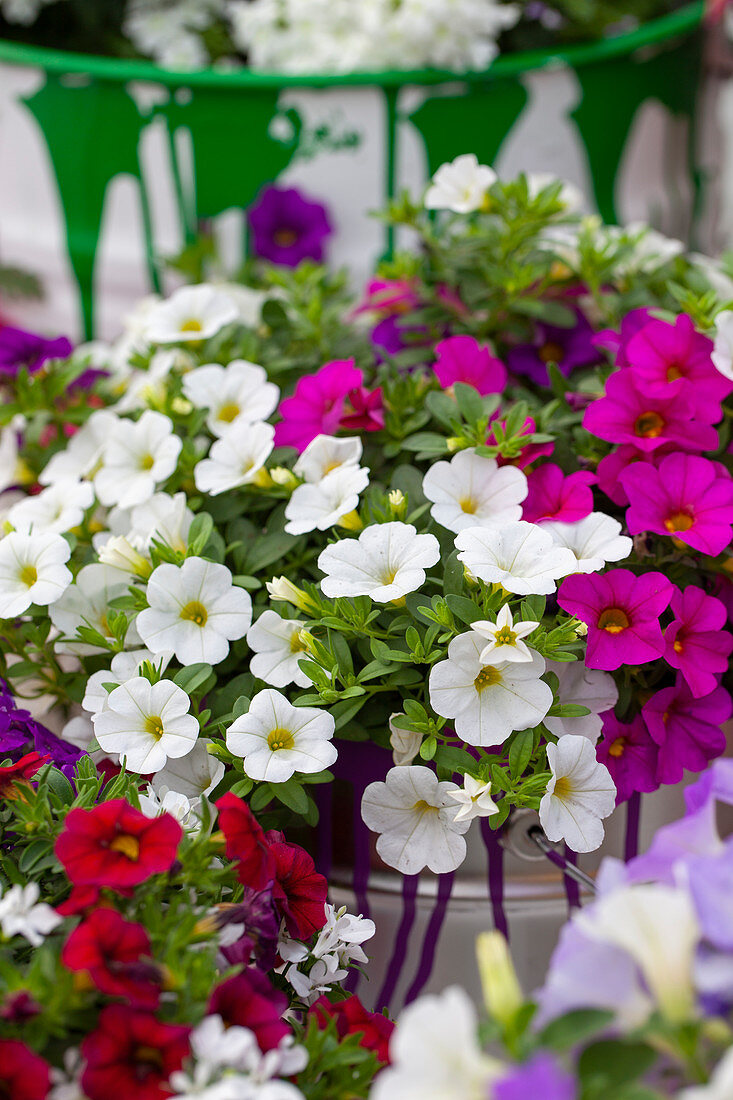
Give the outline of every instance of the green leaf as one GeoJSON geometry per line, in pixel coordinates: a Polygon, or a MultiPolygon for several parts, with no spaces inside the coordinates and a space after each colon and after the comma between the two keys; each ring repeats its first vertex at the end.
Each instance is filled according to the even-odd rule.
{"type": "Polygon", "coordinates": [[[284,783],[271,783],[270,788],[274,796],[281,802],[294,812],[302,816],[308,811],[309,801],[307,794],[296,778],[292,777],[284,783]]]}
{"type": "Polygon", "coordinates": [[[190,555],[195,556],[200,555],[208,542],[214,528],[212,517],[207,513],[199,513],[194,518],[191,524],[188,535],[188,551],[190,555]]]}
{"type": "Polygon", "coordinates": [[[480,420],[485,415],[484,410],[484,405],[481,397],[477,390],[472,386],[460,382],[456,382],[453,388],[457,404],[460,411],[465,420],[470,423],[480,420]]]}
{"type": "Polygon", "coordinates": [[[483,619],[484,615],[482,609],[473,601],[465,597],[454,594],[448,594],[446,597],[446,602],[452,613],[462,622],[469,625],[476,621],[483,619]]]}
{"type": "Polygon", "coordinates": [[[657,1059],[655,1051],[647,1043],[610,1039],[598,1041],[586,1048],[580,1056],[578,1064],[580,1075],[584,1082],[595,1085],[595,1090],[605,1095],[609,1089],[617,1089],[638,1079],[648,1071],[657,1059]]]}
{"type": "Polygon", "coordinates": [[[195,663],[179,671],[173,678],[173,682],[188,694],[190,695],[206,681],[212,674],[212,665],[205,663],[195,663]]]}
{"type": "Polygon", "coordinates": [[[514,736],[509,751],[508,761],[511,775],[515,779],[523,775],[531,758],[534,745],[534,734],[531,728],[517,732],[514,736]]]}
{"type": "Polygon", "coordinates": [[[550,1047],[557,1051],[567,1050],[608,1027],[614,1019],[613,1011],[597,1009],[583,1009],[570,1012],[552,1021],[538,1035],[538,1047],[550,1047]]]}

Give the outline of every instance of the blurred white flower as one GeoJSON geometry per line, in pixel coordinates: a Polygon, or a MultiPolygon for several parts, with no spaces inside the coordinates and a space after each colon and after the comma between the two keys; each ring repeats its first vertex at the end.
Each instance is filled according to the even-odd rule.
{"type": "Polygon", "coordinates": [[[733,310],[726,310],[717,314],[715,320],[714,349],[711,355],[712,361],[717,370],[727,378],[733,379],[733,310]]]}
{"type": "MultiPolygon", "coordinates": [[[[75,639],[79,626],[89,626],[95,629],[105,638],[111,640],[111,634],[107,617],[110,612],[110,602],[129,593],[130,578],[116,569],[100,563],[93,563],[82,568],[74,581],[50,609],[51,622],[61,635],[54,643],[55,652],[79,655],[88,655],[108,651],[100,646],[75,639]]],[[[124,643],[130,647],[141,644],[134,622],[128,629],[124,643]]]]}
{"type": "Polygon", "coordinates": [[[561,704],[576,704],[589,708],[590,714],[578,717],[564,717],[546,716],[544,723],[549,732],[560,738],[564,734],[572,734],[587,737],[595,744],[601,734],[602,728],[601,714],[614,707],[618,699],[618,689],[612,676],[606,672],[586,668],[583,660],[568,662],[547,662],[547,670],[556,673],[559,681],[558,699],[561,704]]]}
{"type": "Polygon", "coordinates": [[[246,436],[245,426],[267,420],[277,407],[280,391],[276,385],[268,381],[266,371],[260,366],[244,360],[234,360],[225,367],[215,364],[206,364],[191,371],[183,377],[183,392],[196,409],[208,409],[206,424],[214,436],[224,435],[233,425],[237,425],[242,433],[246,436]]]}
{"type": "Polygon", "coordinates": [[[497,176],[492,168],[479,164],[477,157],[473,153],[459,155],[452,162],[444,164],[437,170],[425,195],[424,204],[426,209],[447,210],[463,214],[480,210],[484,203],[488,189],[496,182],[497,176]]]}
{"type": "Polygon", "coordinates": [[[169,759],[164,766],[153,776],[152,786],[157,795],[169,790],[185,796],[191,803],[199,803],[202,797],[208,797],[219,784],[225,773],[225,767],[222,761],[208,751],[208,747],[214,743],[209,739],[198,737],[191,751],[182,757],[169,759]]]}
{"type": "Polygon", "coordinates": [[[158,484],[166,480],[175,470],[183,441],[174,433],[172,421],[163,414],[146,409],[138,421],[120,420],[113,426],[103,451],[101,467],[94,477],[94,486],[100,502],[107,506],[116,505],[123,508],[129,508],[142,503],[152,497],[158,484]]]}
{"type": "Polygon", "coordinates": [[[87,509],[91,507],[94,500],[94,491],[91,483],[63,477],[34,496],[28,496],[14,504],[8,512],[6,519],[16,530],[26,534],[52,533],[63,534],[80,525],[87,509]]]}
{"type": "Polygon", "coordinates": [[[61,480],[77,481],[83,478],[90,477],[99,465],[108,440],[114,435],[120,420],[114,413],[108,410],[96,410],[67,443],[64,449],[56,453],[49,461],[39,475],[39,483],[45,486],[54,484],[61,480]]]}
{"type": "Polygon", "coordinates": [[[342,438],[319,434],[308,445],[296,461],[293,468],[295,474],[306,482],[316,484],[332,472],[343,467],[355,467],[359,465],[363,449],[361,439],[357,436],[342,438]]]}
{"type": "Polygon", "coordinates": [[[9,888],[4,894],[0,893],[0,928],[7,939],[17,935],[23,936],[33,947],[39,947],[47,935],[55,929],[63,920],[49,904],[39,902],[40,890],[38,883],[31,882],[23,886],[17,884],[9,888]]]}
{"type": "Polygon", "coordinates": [[[134,507],[130,512],[128,537],[133,544],[138,540],[147,548],[153,539],[163,543],[180,553],[185,553],[187,545],[187,538],[194,515],[187,505],[186,493],[180,492],[173,495],[162,492],[157,492],[145,502],[134,507]]]}
{"type": "Polygon", "coordinates": [[[233,425],[213,443],[208,457],[197,463],[194,473],[196,488],[213,496],[252,483],[263,468],[273,449],[274,428],[265,421],[244,426],[233,425]]]}
{"type": "Polygon", "coordinates": [[[142,324],[142,334],[151,344],[164,344],[206,340],[217,334],[225,326],[238,320],[239,311],[234,301],[227,293],[208,283],[194,286],[185,286],[175,291],[169,298],[154,305],[147,313],[142,324]]]}

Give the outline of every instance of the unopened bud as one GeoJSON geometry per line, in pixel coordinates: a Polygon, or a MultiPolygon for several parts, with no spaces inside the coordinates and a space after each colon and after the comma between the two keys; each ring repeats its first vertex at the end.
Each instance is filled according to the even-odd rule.
{"type": "Polygon", "coordinates": [[[284,467],[278,466],[269,471],[272,482],[281,487],[289,489],[294,489],[299,483],[297,478],[291,471],[284,467]]]}
{"type": "Polygon", "coordinates": [[[406,507],[406,499],[401,490],[392,490],[388,495],[388,501],[392,515],[396,518],[401,518],[404,514],[406,507]]]}
{"type": "Polygon", "coordinates": [[[512,1024],[524,1002],[522,991],[518,981],[506,938],[498,930],[479,934],[476,947],[479,972],[486,1007],[490,1016],[506,1027],[512,1024]]]}
{"type": "Polygon", "coordinates": [[[126,538],[119,536],[112,536],[99,551],[99,561],[104,564],[139,577],[145,579],[151,575],[152,565],[142,554],[138,552],[126,538]]]}
{"type": "Polygon", "coordinates": [[[186,416],[192,411],[193,407],[192,403],[185,398],[180,396],[173,398],[171,404],[171,408],[174,413],[181,416],[186,416]]]}
{"type": "Polygon", "coordinates": [[[337,524],[347,530],[357,531],[361,531],[363,527],[363,524],[356,510],[353,510],[340,518],[337,524]]]}
{"type": "Polygon", "coordinates": [[[266,583],[268,594],[272,600],[277,601],[289,602],[304,612],[309,615],[316,609],[316,605],[305,592],[297,587],[285,577],[281,576],[266,583]]]}

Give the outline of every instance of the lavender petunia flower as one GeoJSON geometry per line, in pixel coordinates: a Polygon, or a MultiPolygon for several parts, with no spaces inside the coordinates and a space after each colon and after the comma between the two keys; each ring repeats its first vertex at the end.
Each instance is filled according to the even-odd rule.
{"type": "Polygon", "coordinates": [[[48,360],[55,358],[67,358],[74,348],[66,336],[49,339],[37,334],[13,327],[0,328],[0,375],[15,376],[21,368],[25,368],[31,373],[38,371],[48,360]]]}
{"type": "Polygon", "coordinates": [[[526,1100],[531,1097],[542,1097],[542,1100],[574,1100],[577,1094],[575,1079],[550,1055],[544,1052],[540,1052],[524,1065],[516,1066],[508,1075],[493,1083],[491,1093],[493,1100],[526,1100]]]}
{"type": "Polygon", "coordinates": [[[254,256],[293,268],[306,259],[323,262],[326,242],[334,230],[326,206],[310,200],[294,188],[284,189],[269,187],[262,191],[256,204],[249,212],[248,217],[253,236],[252,249],[254,256]]]}

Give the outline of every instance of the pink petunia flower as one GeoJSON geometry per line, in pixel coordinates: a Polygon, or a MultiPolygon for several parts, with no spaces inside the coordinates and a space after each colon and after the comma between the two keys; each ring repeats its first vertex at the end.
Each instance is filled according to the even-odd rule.
{"type": "Polygon", "coordinates": [[[658,691],[642,708],[642,715],[652,737],[659,746],[657,777],[660,783],[675,784],[681,781],[685,770],[699,773],[712,760],[723,754],[726,747],[726,737],[721,727],[733,714],[733,701],[725,688],[719,687],[703,698],[695,698],[686,683],[678,676],[675,686],[658,691]]]}
{"type": "Polygon", "coordinates": [[[649,531],[663,535],[669,535],[703,553],[716,556],[728,546],[733,536],[733,479],[723,465],[699,456],[676,453],[663,457],[658,468],[649,463],[635,463],[618,476],[629,500],[626,522],[631,535],[649,531]]]}
{"type": "Polygon", "coordinates": [[[611,329],[599,331],[593,339],[594,345],[607,351],[615,357],[615,365],[619,367],[625,367],[629,365],[626,353],[628,345],[635,335],[652,319],[650,311],[646,308],[639,308],[628,313],[622,320],[619,333],[611,329]]]}
{"type": "Polygon", "coordinates": [[[603,724],[602,739],[596,747],[597,759],[607,767],[617,789],[617,805],[628,800],[634,792],[651,793],[661,785],[657,779],[658,747],[651,737],[641,716],[637,715],[629,724],[621,723],[611,710],[602,715],[603,724]]]}
{"type": "Polygon", "coordinates": [[[502,362],[491,353],[488,347],[480,344],[475,338],[468,335],[456,335],[440,341],[436,346],[437,360],[432,366],[442,388],[447,390],[458,381],[472,386],[482,395],[503,392],[507,381],[507,371],[502,362]]]}
{"type": "Polygon", "coordinates": [[[279,409],[282,420],[275,428],[275,446],[294,446],[300,453],[319,434],[333,435],[337,432],[343,415],[347,398],[350,392],[361,387],[363,382],[362,372],[356,368],[353,359],[330,361],[314,374],[303,377],[297,383],[294,394],[281,402],[279,409]]]}
{"type": "Polygon", "coordinates": [[[351,432],[364,431],[378,431],[384,427],[384,410],[381,386],[371,391],[365,387],[361,386],[349,391],[344,413],[339,423],[339,427],[351,432]]]}
{"type": "Polygon", "coordinates": [[[650,572],[638,577],[627,569],[614,569],[605,574],[576,574],[566,578],[560,587],[557,598],[558,605],[588,625],[586,667],[612,671],[624,665],[640,665],[658,659],[666,648],[658,618],[669,604],[674,591],[672,583],[659,572],[650,572]]]}
{"type": "Polygon", "coordinates": [[[669,444],[652,452],[645,453],[634,446],[625,444],[617,447],[600,461],[597,467],[596,472],[598,486],[603,493],[619,506],[625,506],[629,503],[627,495],[619,479],[619,475],[633,463],[638,462],[646,462],[657,466],[662,457],[673,449],[669,444]]]}
{"type": "Polygon", "coordinates": [[[354,311],[354,316],[367,312],[388,315],[412,311],[420,306],[420,299],[416,291],[415,280],[405,278],[396,280],[382,279],[374,279],[368,283],[363,301],[354,311]]]}
{"type": "Polygon", "coordinates": [[[671,609],[675,617],[665,632],[666,651],[664,655],[667,662],[681,673],[694,697],[698,698],[712,693],[718,685],[718,676],[727,669],[729,656],[733,648],[733,636],[726,630],[727,612],[725,605],[718,599],[705,593],[701,588],[689,585],[682,592],[676,591],[672,598],[671,609]]]}
{"type": "Polygon", "coordinates": [[[680,393],[688,400],[695,418],[710,424],[718,423],[722,417],[721,403],[733,390],[733,382],[717,371],[712,361],[713,341],[697,331],[691,318],[685,314],[680,314],[673,325],[661,320],[649,320],[629,342],[626,352],[628,362],[640,387],[650,393],[669,394],[680,393]]]}
{"type": "Polygon", "coordinates": [[[597,480],[591,472],[579,471],[566,476],[560,467],[552,463],[546,463],[537,467],[528,474],[528,493],[523,505],[523,519],[529,522],[536,523],[551,521],[574,523],[584,518],[593,511],[593,495],[590,486],[597,480]]]}
{"type": "Polygon", "coordinates": [[[645,393],[640,387],[632,370],[621,370],[607,379],[605,396],[594,402],[585,412],[583,423],[585,429],[599,438],[613,443],[630,444],[645,452],[649,452],[671,443],[685,450],[698,451],[716,450],[718,439],[716,430],[708,424],[695,421],[688,401],[682,394],[667,396],[645,393]]]}

